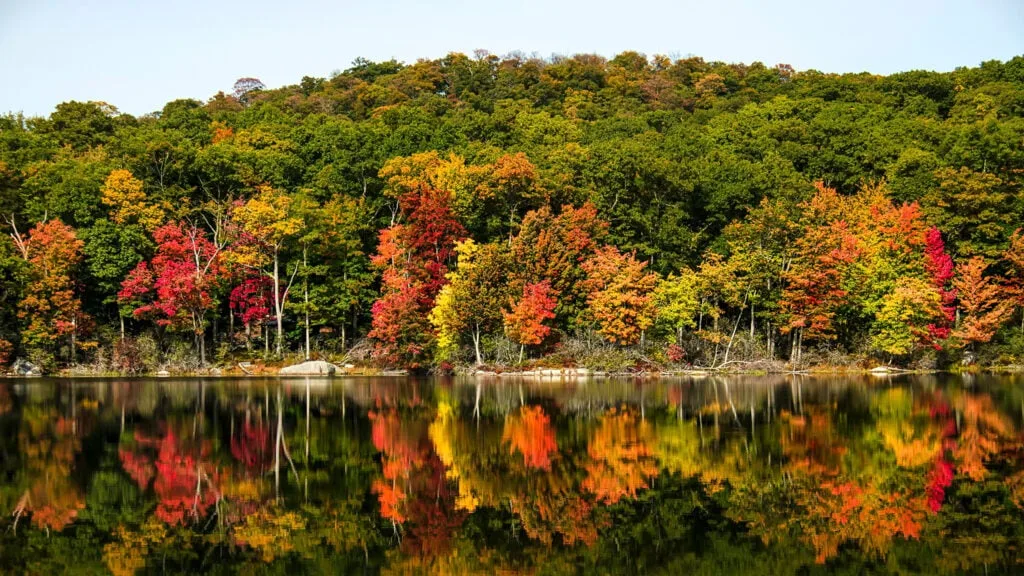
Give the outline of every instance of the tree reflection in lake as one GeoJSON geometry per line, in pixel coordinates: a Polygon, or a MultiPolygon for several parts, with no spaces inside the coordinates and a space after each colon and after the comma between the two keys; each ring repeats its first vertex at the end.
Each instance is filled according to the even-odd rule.
{"type": "Polygon", "coordinates": [[[926,376],[893,378],[776,376],[661,380],[597,379],[586,380],[450,379],[0,380],[0,504],[6,515],[0,541],[0,571],[33,573],[158,571],[468,573],[513,572],[703,573],[930,572],[1014,573],[1024,571],[1024,381],[1019,377],[926,376]]]}

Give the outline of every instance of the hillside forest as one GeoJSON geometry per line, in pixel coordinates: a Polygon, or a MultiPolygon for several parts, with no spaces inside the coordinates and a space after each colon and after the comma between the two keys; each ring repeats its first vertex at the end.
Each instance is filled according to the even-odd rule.
{"type": "Polygon", "coordinates": [[[358,59],[346,70],[272,90],[250,77],[205,101],[175,99],[153,114],[131,116],[104,102],[64,102],[46,117],[0,116],[0,365],[23,357],[51,372],[66,369],[100,372],[196,371],[241,360],[271,362],[320,357],[384,368],[445,371],[472,366],[585,366],[600,370],[792,368],[889,364],[914,368],[1021,364],[1024,353],[1024,56],[943,73],[911,71],[887,76],[798,71],[787,65],[734,64],[624,52],[610,59],[594,55],[543,58],[478,52],[410,63],[358,59]]]}

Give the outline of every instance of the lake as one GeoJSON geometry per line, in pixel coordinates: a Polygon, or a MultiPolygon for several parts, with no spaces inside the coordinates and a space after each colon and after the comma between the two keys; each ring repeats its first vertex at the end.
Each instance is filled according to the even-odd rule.
{"type": "Polygon", "coordinates": [[[951,375],[874,377],[780,375],[657,379],[384,378],[286,379],[0,379],[0,572],[9,573],[525,573],[811,574],[822,573],[1024,573],[1024,376],[951,375]]]}

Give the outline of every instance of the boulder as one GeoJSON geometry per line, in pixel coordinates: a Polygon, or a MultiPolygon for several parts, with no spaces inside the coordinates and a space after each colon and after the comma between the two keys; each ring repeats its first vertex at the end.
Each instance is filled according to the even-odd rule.
{"type": "Polygon", "coordinates": [[[12,366],[12,371],[15,375],[26,376],[39,376],[42,374],[41,370],[38,366],[27,360],[19,358],[14,363],[12,366]]]}
{"type": "Polygon", "coordinates": [[[171,374],[167,371],[165,370],[161,370],[156,373],[157,378],[158,377],[169,377],[170,375],[171,374]]]}
{"type": "Polygon", "coordinates": [[[282,368],[279,372],[280,375],[305,375],[330,376],[340,371],[340,368],[329,362],[317,360],[318,361],[308,361],[282,368]]]}

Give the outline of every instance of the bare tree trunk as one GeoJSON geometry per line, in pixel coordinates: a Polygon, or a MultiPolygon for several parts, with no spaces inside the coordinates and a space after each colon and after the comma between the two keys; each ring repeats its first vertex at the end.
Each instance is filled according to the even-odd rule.
{"type": "MultiPolygon", "coordinates": [[[[305,360],[310,360],[310,330],[309,307],[308,277],[305,273],[303,279],[304,289],[305,335],[305,360]]],[[[304,246],[303,251],[303,268],[306,272],[307,264],[307,250],[304,246]]]]}
{"type": "Polygon", "coordinates": [[[751,302],[750,319],[750,338],[752,342],[755,337],[755,305],[751,302]]]}
{"type": "Polygon", "coordinates": [[[742,317],[742,314],[746,307],[747,295],[745,295],[744,299],[743,304],[739,313],[732,332],[729,339],[728,343],[723,356],[723,365],[728,362],[729,355],[734,339],[736,333],[742,317]]]}
{"type": "Polygon", "coordinates": [[[283,303],[280,296],[279,259],[275,250],[273,274],[276,324],[276,353],[278,357],[282,357],[283,321],[283,303]]]}
{"type": "Polygon", "coordinates": [[[125,329],[124,316],[119,313],[120,327],[120,338],[122,342],[125,340],[125,329]]]}
{"type": "Polygon", "coordinates": [[[474,347],[476,360],[476,365],[479,366],[483,364],[481,351],[480,346],[480,328],[479,324],[475,324],[473,330],[472,335],[474,343],[474,347]]]}

